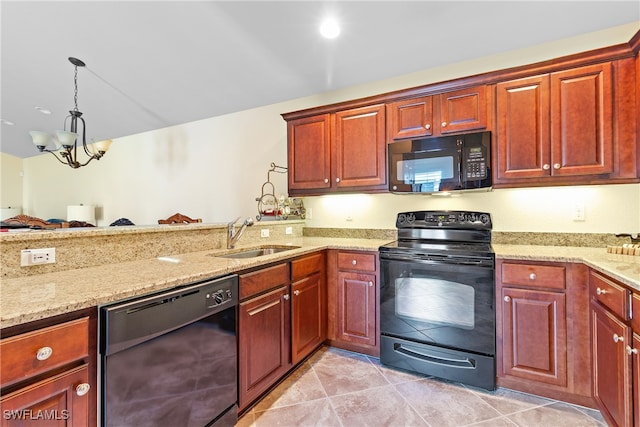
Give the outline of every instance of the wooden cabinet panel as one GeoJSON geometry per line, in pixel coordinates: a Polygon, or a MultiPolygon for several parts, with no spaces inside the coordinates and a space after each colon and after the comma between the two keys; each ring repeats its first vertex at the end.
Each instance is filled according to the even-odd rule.
{"type": "Polygon", "coordinates": [[[247,301],[240,304],[238,317],[239,321],[239,406],[240,410],[245,408],[278,380],[283,375],[291,368],[290,353],[290,298],[287,285],[275,290],[247,301]]]}
{"type": "Polygon", "coordinates": [[[563,386],[567,386],[567,336],[565,295],[561,293],[511,288],[502,288],[502,304],[503,374],[534,380],[540,382],[563,386]]]}
{"type": "Polygon", "coordinates": [[[341,111],[334,114],[334,131],[332,139],[335,151],[334,171],[332,175],[336,188],[353,187],[369,187],[384,186],[386,182],[386,155],[385,132],[385,107],[382,103],[377,105],[341,111]]]}
{"type": "Polygon", "coordinates": [[[613,118],[612,63],[603,63],[560,72],[551,73],[551,132],[552,166],[554,175],[608,174],[613,171],[613,118]]]}
{"type": "Polygon", "coordinates": [[[504,178],[540,177],[549,175],[550,163],[550,146],[549,142],[550,130],[549,76],[537,76],[497,84],[496,88],[497,128],[497,168],[497,178],[504,178]]]}
{"type": "Polygon", "coordinates": [[[593,384],[593,395],[604,417],[618,426],[631,426],[633,418],[631,375],[632,370],[631,359],[626,352],[625,343],[631,342],[631,328],[627,326],[619,319],[598,304],[594,301],[591,312],[592,326],[593,384]]]}
{"type": "Polygon", "coordinates": [[[519,264],[505,262],[501,264],[502,272],[502,283],[506,284],[545,288],[561,289],[565,289],[566,267],[561,265],[519,264]]]}
{"type": "Polygon", "coordinates": [[[630,292],[629,290],[617,284],[600,274],[592,270],[591,270],[589,279],[590,281],[590,287],[593,298],[609,309],[622,320],[629,320],[629,315],[628,300],[630,292]]]}
{"type": "Polygon", "coordinates": [[[290,273],[290,268],[288,263],[284,263],[249,273],[240,275],[239,282],[239,294],[240,300],[242,300],[279,286],[288,285],[290,273]]]}
{"type": "Polygon", "coordinates": [[[326,294],[324,272],[317,272],[301,280],[292,284],[292,353],[292,361],[294,365],[310,354],[326,340],[326,294]]]}
{"type": "Polygon", "coordinates": [[[292,279],[294,282],[304,278],[314,273],[325,271],[325,256],[323,252],[321,252],[293,260],[291,263],[291,271],[292,279]]]}
{"type": "Polygon", "coordinates": [[[632,326],[635,332],[640,333],[640,293],[634,292],[632,295],[632,311],[633,315],[631,320],[632,326]]]}
{"type": "Polygon", "coordinates": [[[65,365],[88,356],[89,352],[89,317],[75,320],[4,339],[0,343],[0,369],[1,383],[3,387],[65,365]]]}
{"type": "Polygon", "coordinates": [[[83,427],[95,425],[95,420],[90,419],[90,414],[95,412],[90,409],[90,405],[95,405],[95,400],[90,399],[91,393],[78,392],[77,387],[82,384],[90,384],[89,373],[89,366],[85,364],[52,377],[43,380],[1,397],[0,403],[3,413],[0,426],[5,427],[20,425],[40,425],[72,427],[83,427]]]}
{"type": "Polygon", "coordinates": [[[337,256],[338,268],[342,270],[371,271],[376,271],[376,262],[377,254],[371,253],[350,252],[340,251],[337,256]]]}
{"type": "Polygon", "coordinates": [[[339,272],[338,277],[338,300],[337,339],[371,346],[375,346],[377,341],[377,331],[375,313],[377,297],[375,275],[350,272],[339,272]]]}
{"type": "Polygon", "coordinates": [[[632,354],[633,376],[634,416],[634,427],[640,427],[640,330],[636,331],[639,332],[633,334],[632,354]]]}
{"type": "Polygon", "coordinates": [[[428,96],[394,102],[387,104],[388,130],[388,140],[427,137],[433,135],[433,97],[428,96]]]}
{"type": "Polygon", "coordinates": [[[316,189],[329,188],[331,184],[330,180],[331,166],[330,131],[330,114],[324,114],[290,121],[287,125],[288,135],[288,185],[290,190],[303,189],[316,189]]]}
{"type": "Polygon", "coordinates": [[[470,88],[444,93],[439,95],[440,107],[440,118],[439,127],[442,134],[462,132],[477,129],[483,129],[487,127],[487,105],[486,86],[483,85],[470,88]]]}

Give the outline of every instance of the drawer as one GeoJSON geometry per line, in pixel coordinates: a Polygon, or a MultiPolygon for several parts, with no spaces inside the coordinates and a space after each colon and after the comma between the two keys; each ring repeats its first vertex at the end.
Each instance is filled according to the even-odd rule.
{"type": "Polygon", "coordinates": [[[635,333],[640,334],[640,293],[633,293],[632,298],[632,326],[635,333]]]}
{"type": "Polygon", "coordinates": [[[278,265],[266,268],[250,273],[244,274],[239,276],[239,294],[241,300],[276,287],[289,284],[289,263],[284,263],[278,265]]]}
{"type": "Polygon", "coordinates": [[[610,310],[622,320],[629,320],[628,297],[630,291],[622,286],[615,283],[608,278],[592,270],[591,269],[589,278],[590,286],[590,290],[592,297],[610,310]]]}
{"type": "Polygon", "coordinates": [[[504,262],[501,269],[502,283],[507,284],[534,287],[560,289],[565,289],[566,271],[565,266],[561,265],[522,264],[504,262]]]}
{"type": "Polygon", "coordinates": [[[376,271],[376,263],[377,253],[346,252],[338,252],[338,269],[343,270],[376,271]]]}
{"type": "Polygon", "coordinates": [[[325,258],[324,253],[318,253],[294,260],[291,262],[292,276],[292,281],[296,281],[309,276],[314,273],[324,271],[325,269],[325,258]]]}
{"type": "Polygon", "coordinates": [[[31,332],[0,340],[0,379],[3,387],[65,365],[88,356],[89,352],[89,317],[80,319],[45,328],[31,332]]]}

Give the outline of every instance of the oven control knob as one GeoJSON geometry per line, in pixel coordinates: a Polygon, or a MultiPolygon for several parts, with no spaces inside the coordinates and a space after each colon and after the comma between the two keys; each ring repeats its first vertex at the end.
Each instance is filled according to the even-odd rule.
{"type": "Polygon", "coordinates": [[[404,224],[406,220],[406,218],[405,214],[399,214],[398,217],[398,221],[397,219],[398,224],[404,224]]]}
{"type": "Polygon", "coordinates": [[[482,223],[486,225],[487,224],[488,224],[490,220],[489,215],[485,214],[481,214],[479,218],[482,223]]]}
{"type": "Polygon", "coordinates": [[[224,296],[222,292],[223,291],[218,291],[213,294],[213,297],[216,304],[221,304],[224,300],[224,296]]]}

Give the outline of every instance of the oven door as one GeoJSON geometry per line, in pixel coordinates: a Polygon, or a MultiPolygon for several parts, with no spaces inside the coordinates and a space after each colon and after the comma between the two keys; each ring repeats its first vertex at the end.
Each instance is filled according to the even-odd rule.
{"type": "Polygon", "coordinates": [[[413,257],[400,254],[381,253],[381,284],[380,329],[382,335],[450,349],[467,351],[490,356],[495,355],[495,313],[494,296],[495,292],[494,261],[492,254],[485,257],[471,258],[444,256],[425,256],[417,255],[413,257]]]}

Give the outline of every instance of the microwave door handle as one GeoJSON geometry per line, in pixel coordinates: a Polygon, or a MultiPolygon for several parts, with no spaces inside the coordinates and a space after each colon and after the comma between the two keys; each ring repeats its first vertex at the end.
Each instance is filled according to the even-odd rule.
{"type": "Polygon", "coordinates": [[[463,140],[458,138],[457,143],[458,159],[458,188],[462,189],[463,187],[463,169],[462,164],[463,166],[464,160],[463,155],[464,151],[462,148],[463,144],[463,140]]]}

